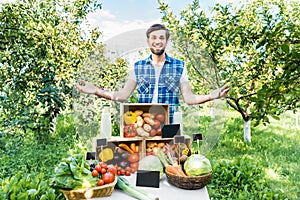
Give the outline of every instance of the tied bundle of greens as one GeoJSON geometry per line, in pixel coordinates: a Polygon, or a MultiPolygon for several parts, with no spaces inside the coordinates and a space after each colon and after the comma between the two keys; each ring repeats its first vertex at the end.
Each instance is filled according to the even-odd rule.
{"type": "Polygon", "coordinates": [[[65,159],[61,162],[58,165],[55,169],[54,173],[54,177],[52,179],[50,186],[54,188],[61,189],[76,189],[87,188],[96,186],[97,181],[97,177],[93,177],[90,171],[90,166],[87,164],[84,156],[80,154],[75,154],[77,155],[72,155],[65,159]]]}

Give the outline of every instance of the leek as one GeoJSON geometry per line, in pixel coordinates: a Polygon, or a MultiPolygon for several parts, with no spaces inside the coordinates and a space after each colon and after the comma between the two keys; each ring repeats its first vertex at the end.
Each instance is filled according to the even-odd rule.
{"type": "Polygon", "coordinates": [[[125,178],[118,176],[117,181],[116,188],[118,188],[122,190],[133,197],[140,200],[159,200],[159,198],[145,191],[130,184],[125,178]]]}

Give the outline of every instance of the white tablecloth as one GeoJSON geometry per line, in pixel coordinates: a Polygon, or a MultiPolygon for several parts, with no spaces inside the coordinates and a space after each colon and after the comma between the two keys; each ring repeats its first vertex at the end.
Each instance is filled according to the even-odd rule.
{"type": "MultiPolygon", "coordinates": [[[[189,190],[181,189],[169,184],[164,174],[160,182],[159,188],[147,187],[138,187],[160,198],[158,199],[160,200],[208,200],[210,199],[206,187],[196,190],[189,190]]],[[[123,191],[118,189],[115,189],[110,197],[95,198],[92,200],[131,200],[135,199],[123,191]]],[[[136,184],[136,173],[129,176],[124,176],[131,184],[135,186],[136,184]]]]}

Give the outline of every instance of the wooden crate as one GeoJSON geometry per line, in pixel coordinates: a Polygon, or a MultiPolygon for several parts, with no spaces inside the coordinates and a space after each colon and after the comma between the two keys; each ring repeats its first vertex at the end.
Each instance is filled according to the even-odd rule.
{"type": "MultiPolygon", "coordinates": [[[[126,111],[130,111],[134,112],[136,110],[141,110],[145,113],[149,113],[153,114],[162,113],[165,115],[165,123],[163,124],[169,124],[169,105],[167,104],[149,104],[137,103],[127,104],[123,103],[125,104],[121,104],[120,109],[120,137],[124,137],[124,128],[126,124],[125,125],[124,118],[124,113],[128,112],[126,111]]],[[[141,138],[137,136],[135,136],[138,138],[141,138]]]]}
{"type": "Polygon", "coordinates": [[[145,143],[142,139],[134,138],[130,138],[116,137],[112,137],[107,141],[107,145],[106,147],[102,147],[98,146],[96,148],[96,156],[99,161],[101,161],[99,157],[100,152],[106,148],[111,148],[115,156],[116,152],[117,154],[117,149],[119,148],[119,144],[123,143],[130,147],[130,144],[133,143],[137,146],[139,150],[138,152],[141,158],[143,155],[143,154],[145,147],[145,143]]]}
{"type": "MultiPolygon", "coordinates": [[[[155,151],[152,146],[157,147],[159,148],[160,147],[160,143],[168,144],[172,145],[174,144],[173,140],[174,142],[173,138],[168,138],[154,137],[152,138],[146,138],[145,141],[145,148],[143,152],[143,157],[149,155],[155,155],[155,151]],[[152,148],[152,152],[151,150],[152,148]]],[[[185,136],[185,143],[189,149],[190,147],[191,149],[191,138],[189,136],[185,136]]]]}

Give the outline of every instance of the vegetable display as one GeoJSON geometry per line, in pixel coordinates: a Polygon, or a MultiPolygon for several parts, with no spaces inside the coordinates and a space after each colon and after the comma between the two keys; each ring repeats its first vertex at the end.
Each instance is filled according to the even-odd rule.
{"type": "Polygon", "coordinates": [[[138,109],[133,111],[128,111],[123,114],[124,124],[124,137],[128,138],[138,136],[143,137],[147,137],[160,136],[161,134],[161,129],[164,124],[165,124],[166,118],[165,114],[160,112],[156,113],[145,112],[141,110],[138,109]]]}
{"type": "Polygon", "coordinates": [[[99,158],[101,162],[107,161],[107,163],[116,167],[116,174],[120,176],[124,175],[128,176],[137,171],[140,158],[139,152],[140,150],[138,145],[134,142],[124,143],[126,142],[122,142],[114,146],[108,147],[100,150],[99,154],[99,158]]]}

